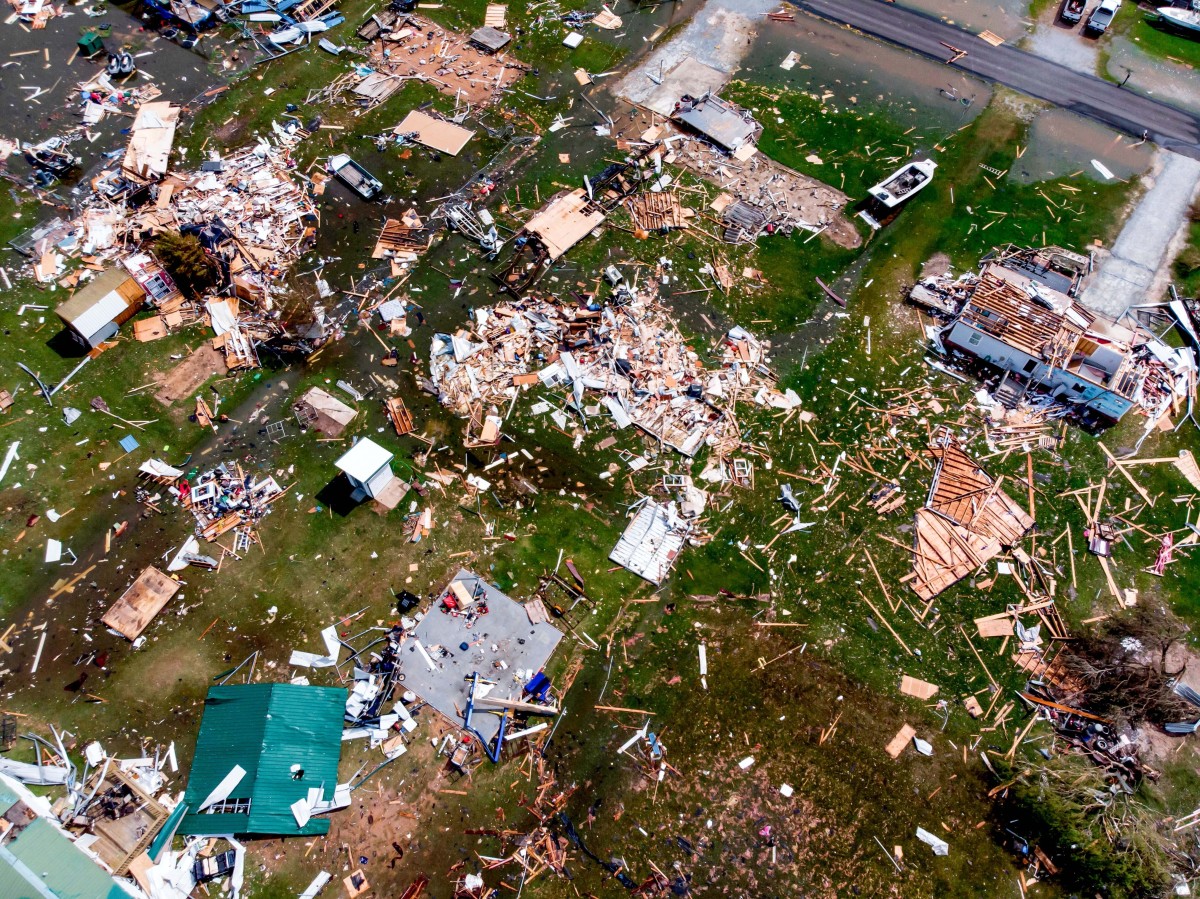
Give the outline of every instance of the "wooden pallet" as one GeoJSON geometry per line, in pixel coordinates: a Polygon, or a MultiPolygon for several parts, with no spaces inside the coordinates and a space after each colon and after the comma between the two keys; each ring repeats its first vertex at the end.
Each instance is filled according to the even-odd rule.
{"type": "Polygon", "coordinates": [[[414,430],[414,423],[412,417],[403,400],[397,396],[385,400],[385,409],[388,417],[399,436],[403,436],[414,430]]]}

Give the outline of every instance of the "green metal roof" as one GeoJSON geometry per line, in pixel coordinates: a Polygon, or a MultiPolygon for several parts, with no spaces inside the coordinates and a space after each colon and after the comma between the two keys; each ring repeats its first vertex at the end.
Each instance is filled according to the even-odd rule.
{"type": "Polygon", "coordinates": [[[129,899],[133,894],[119,886],[112,876],[74,845],[64,834],[48,821],[39,817],[26,826],[12,839],[0,846],[0,895],[8,899],[129,899]]]}
{"type": "Polygon", "coordinates": [[[251,800],[248,814],[187,813],[178,831],[183,835],[316,835],[328,832],[330,822],[324,817],[313,817],[302,829],[298,826],[290,805],[307,796],[310,788],[323,787],[325,800],[332,799],[337,780],[346,697],[345,689],[284,684],[249,684],[212,687],[208,692],[184,802],[192,809],[198,809],[237,764],[247,772],[228,798],[251,800]],[[293,780],[293,764],[303,769],[303,779],[293,780]]]}

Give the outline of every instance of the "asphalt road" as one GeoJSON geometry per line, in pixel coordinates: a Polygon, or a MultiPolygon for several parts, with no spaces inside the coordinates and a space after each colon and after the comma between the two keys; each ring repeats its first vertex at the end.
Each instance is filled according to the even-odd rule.
{"type": "Polygon", "coordinates": [[[1094,76],[1086,75],[1005,44],[993,47],[976,35],[928,16],[879,0],[795,0],[798,8],[835,23],[848,25],[870,36],[944,62],[954,55],[943,43],[968,52],[952,66],[989,82],[998,83],[1139,137],[1148,132],[1149,138],[1163,147],[1200,160],[1200,119],[1188,112],[1094,76]]]}

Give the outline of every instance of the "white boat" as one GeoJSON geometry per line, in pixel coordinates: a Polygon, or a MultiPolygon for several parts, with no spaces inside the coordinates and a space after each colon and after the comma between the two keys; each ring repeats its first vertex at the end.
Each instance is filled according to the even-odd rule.
{"type": "Polygon", "coordinates": [[[869,189],[870,195],[889,209],[896,207],[927,186],[931,180],[938,165],[931,160],[919,160],[907,164],[883,181],[869,189]]]}
{"type": "Polygon", "coordinates": [[[329,159],[328,168],[340,180],[363,198],[369,200],[375,197],[383,188],[382,183],[356,162],[348,154],[337,154],[329,159]]]}
{"type": "Polygon", "coordinates": [[[1195,35],[1200,35],[1200,11],[1189,9],[1184,9],[1172,7],[1160,7],[1157,12],[1159,20],[1165,25],[1173,29],[1195,35]]]}

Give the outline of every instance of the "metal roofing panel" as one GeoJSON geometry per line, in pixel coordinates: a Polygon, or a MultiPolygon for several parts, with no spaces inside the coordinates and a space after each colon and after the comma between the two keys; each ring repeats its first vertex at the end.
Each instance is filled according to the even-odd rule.
{"type": "MultiPolygon", "coordinates": [[[[3,847],[7,851],[0,861],[0,867],[9,867],[9,873],[3,880],[11,879],[13,873],[24,876],[24,880],[42,884],[58,899],[129,899],[131,893],[121,888],[111,876],[46,819],[39,817],[24,828],[17,836],[3,847]]],[[[19,896],[23,894],[4,892],[4,896],[19,896]]]]}
{"type": "Polygon", "coordinates": [[[657,585],[666,577],[684,543],[687,528],[674,512],[673,504],[647,502],[629,524],[612,551],[609,558],[641,577],[657,585]]]}
{"type": "Polygon", "coordinates": [[[236,764],[248,771],[231,798],[252,800],[248,814],[187,814],[178,832],[185,834],[216,834],[303,835],[327,833],[329,820],[314,816],[303,828],[299,828],[289,806],[308,795],[309,788],[320,787],[327,798],[332,797],[337,781],[346,693],[345,689],[284,684],[246,684],[214,687],[208,692],[185,799],[186,803],[196,809],[236,764]],[[293,779],[292,766],[297,764],[304,772],[302,779],[293,779]]]}

